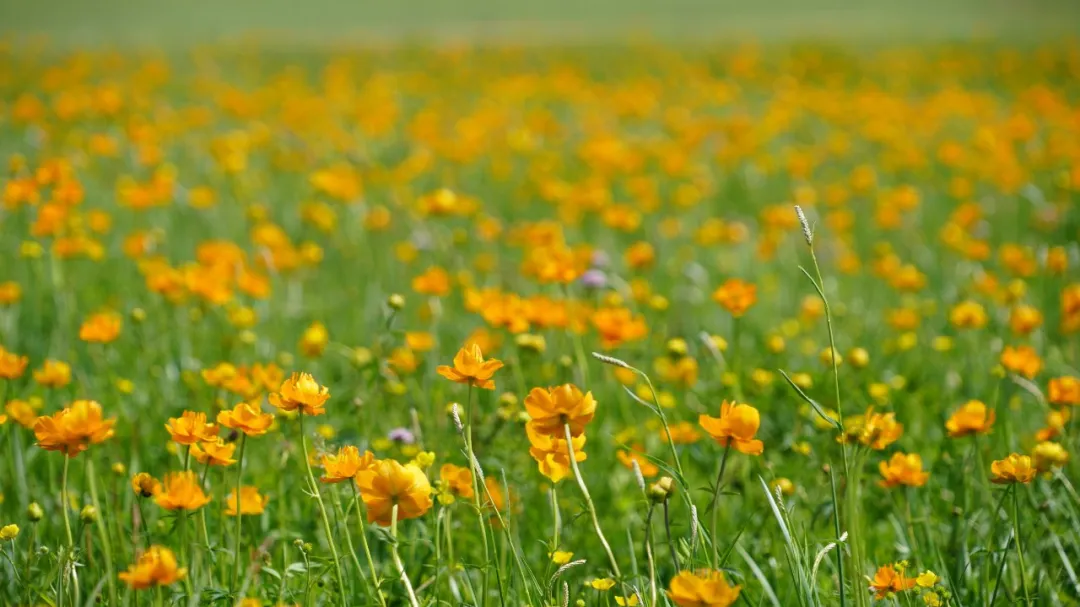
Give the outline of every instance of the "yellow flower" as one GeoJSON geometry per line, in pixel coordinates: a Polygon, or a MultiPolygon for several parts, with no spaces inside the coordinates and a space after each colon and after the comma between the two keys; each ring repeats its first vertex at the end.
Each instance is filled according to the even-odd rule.
{"type": "Polygon", "coordinates": [[[119,579],[134,589],[147,589],[156,586],[167,586],[186,578],[186,569],[180,568],[172,551],[166,547],[154,545],[141,555],[136,562],[127,571],[119,573],[119,579]]]}
{"type": "MultiPolygon", "coordinates": [[[[555,483],[570,475],[572,468],[570,461],[568,445],[565,439],[546,433],[538,431],[533,421],[526,423],[526,432],[530,445],[529,453],[537,463],[540,472],[555,483]]],[[[587,455],[584,451],[587,436],[583,433],[571,439],[576,462],[581,462],[587,460],[587,455]]]]}
{"type": "Polygon", "coordinates": [[[937,575],[930,570],[925,571],[916,578],[916,584],[923,588],[930,588],[937,584],[939,579],[937,575]]]}
{"type": "Polygon", "coordinates": [[[81,326],[79,332],[79,338],[84,341],[94,343],[108,343],[114,341],[118,336],[122,327],[122,322],[121,318],[118,314],[111,312],[105,312],[92,315],[81,326]]]}
{"type": "Polygon", "coordinates": [[[398,505],[398,520],[404,520],[423,516],[432,506],[432,488],[424,472],[415,466],[401,464],[393,460],[378,460],[368,469],[362,472],[355,478],[367,510],[368,521],[384,526],[390,526],[394,504],[398,505]]]}
{"type": "Polygon", "coordinates": [[[565,438],[564,425],[570,425],[571,436],[579,436],[584,432],[586,425],[595,417],[596,403],[591,392],[584,393],[572,383],[563,385],[546,389],[534,388],[526,397],[524,401],[525,408],[530,418],[529,424],[534,432],[557,438],[565,438]]]}
{"type": "Polygon", "coordinates": [[[131,482],[133,490],[136,495],[143,497],[151,497],[156,494],[161,490],[161,483],[145,472],[140,472],[133,476],[131,482]]]}
{"type": "Polygon", "coordinates": [[[1002,460],[997,460],[991,463],[992,482],[998,484],[1021,483],[1029,483],[1037,474],[1031,457],[1014,453],[1002,460]]]}
{"type": "Polygon", "coordinates": [[[236,448],[236,443],[227,443],[220,437],[216,437],[212,440],[193,444],[190,447],[191,454],[199,463],[208,464],[212,466],[227,466],[236,463],[237,460],[232,458],[236,448]]]}
{"type": "Polygon", "coordinates": [[[433,349],[435,345],[435,340],[433,335],[428,332],[406,332],[405,337],[405,343],[408,348],[415,352],[427,352],[433,349]]]}
{"type": "Polygon", "coordinates": [[[622,607],[636,607],[639,603],[638,595],[633,594],[628,597],[620,596],[615,597],[616,604],[622,607]]]}
{"type": "Polygon", "coordinates": [[[1032,458],[1036,469],[1041,472],[1049,471],[1051,468],[1064,466],[1068,462],[1070,455],[1060,443],[1046,441],[1038,443],[1032,452],[1032,458]]]}
{"type": "Polygon", "coordinates": [[[374,462],[374,456],[371,451],[365,451],[362,456],[356,446],[343,446],[336,455],[324,455],[321,459],[321,465],[326,472],[319,480],[324,483],[337,483],[354,478],[361,472],[370,468],[374,462]]]}
{"type": "Polygon", "coordinates": [[[299,344],[300,351],[309,357],[320,357],[329,341],[329,334],[324,324],[317,321],[311,324],[304,332],[301,337],[299,344]]]}
{"type": "Polygon", "coordinates": [[[17,379],[22,376],[28,363],[28,357],[24,356],[20,356],[6,350],[0,345],[0,379],[5,379],[10,380],[17,379]]]}
{"type": "Polygon", "coordinates": [[[71,367],[66,363],[50,359],[45,361],[41,369],[33,371],[33,377],[36,382],[42,386],[56,388],[63,387],[69,384],[71,380],[71,367]]]}
{"type": "Polygon", "coordinates": [[[950,416],[946,423],[946,428],[950,437],[959,437],[974,433],[989,433],[996,418],[995,412],[980,401],[973,400],[966,403],[950,416]]]}
{"type": "Polygon", "coordinates": [[[950,322],[956,327],[962,329],[979,329],[986,325],[988,317],[984,307],[977,302],[969,300],[957,304],[950,310],[950,322]]]}
{"type": "Polygon", "coordinates": [[[730,586],[721,571],[703,571],[696,574],[689,571],[682,571],[671,580],[667,594],[668,598],[679,607],[727,607],[735,602],[739,597],[741,586],[730,586]]]}
{"type": "Polygon", "coordinates": [[[712,295],[713,300],[724,308],[736,318],[743,316],[749,308],[753,306],[757,297],[757,286],[737,278],[733,278],[728,280],[714,291],[712,295]]]}
{"type": "Polygon", "coordinates": [[[469,469],[448,463],[441,466],[439,474],[440,480],[449,491],[465,499],[472,499],[474,495],[472,484],[472,474],[469,469]]]}
{"type": "Polygon", "coordinates": [[[1048,386],[1048,399],[1051,404],[1060,405],[1080,405],[1080,378],[1067,376],[1050,379],[1048,386]]]}
{"type": "Polygon", "coordinates": [[[19,527],[13,523],[0,527],[0,541],[13,541],[18,535],[20,531],[19,527]]]}
{"type": "Polygon", "coordinates": [[[1006,346],[1000,357],[1000,361],[1003,367],[1012,372],[1030,379],[1034,378],[1039,372],[1043,365],[1042,360],[1031,346],[1018,346],[1020,347],[1006,346]]]}
{"type": "Polygon", "coordinates": [[[721,405],[721,414],[719,418],[706,415],[699,416],[699,424],[716,442],[725,447],[729,444],[742,453],[750,455],[760,455],[763,451],[763,442],[754,438],[760,426],[760,415],[757,409],[750,405],[733,403],[725,400],[721,405]]]}
{"type": "Polygon", "coordinates": [[[590,587],[601,592],[609,590],[614,587],[615,583],[614,579],[608,578],[600,578],[593,580],[589,583],[590,587]]]}
{"type": "Polygon", "coordinates": [[[573,552],[563,551],[555,551],[549,555],[553,563],[557,565],[563,565],[567,564],[571,560],[573,556],[573,552]]]}
{"type": "Polygon", "coordinates": [[[189,411],[184,411],[180,418],[169,418],[168,422],[165,427],[174,442],[184,445],[192,445],[201,441],[207,442],[216,440],[218,432],[218,426],[206,422],[207,417],[205,413],[189,411]]]}
{"type": "MultiPolygon", "coordinates": [[[[255,515],[262,514],[269,500],[269,496],[261,496],[258,491],[258,488],[253,486],[242,486],[240,489],[240,506],[239,515],[255,515]]],[[[235,491],[228,493],[226,500],[225,516],[238,516],[236,504],[236,498],[235,491]]]]}
{"type": "Polygon", "coordinates": [[[197,479],[196,474],[192,471],[168,473],[165,478],[162,488],[154,497],[156,503],[161,507],[167,510],[196,510],[204,506],[212,500],[205,494],[197,479]]]}
{"type": "Polygon", "coordinates": [[[879,484],[884,487],[889,488],[899,485],[918,487],[924,486],[930,474],[923,471],[921,456],[917,454],[904,454],[899,452],[894,454],[888,462],[880,462],[879,469],[883,479],[879,484]]]}
{"type": "Polygon", "coordinates": [[[293,373],[290,378],[283,382],[278,392],[269,394],[269,400],[272,405],[284,411],[294,411],[299,410],[303,415],[316,416],[325,413],[325,404],[330,396],[328,388],[319,384],[310,373],[293,373]]]}
{"type": "Polygon", "coordinates": [[[442,376],[452,381],[491,390],[495,390],[495,383],[492,378],[495,372],[503,366],[502,362],[496,359],[485,360],[479,345],[472,343],[460,349],[453,360],[453,367],[442,365],[437,368],[437,372],[442,376]]]}
{"type": "Polygon", "coordinates": [[[263,413],[259,405],[246,402],[240,402],[231,410],[225,410],[218,413],[217,421],[221,426],[241,432],[248,436],[258,436],[266,433],[274,422],[273,414],[263,413]]]}

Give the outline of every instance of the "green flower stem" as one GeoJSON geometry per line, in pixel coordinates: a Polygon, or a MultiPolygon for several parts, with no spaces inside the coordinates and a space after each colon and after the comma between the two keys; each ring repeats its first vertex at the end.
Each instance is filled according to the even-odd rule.
{"type": "Polygon", "coordinates": [[[310,463],[306,436],[303,423],[304,415],[300,411],[299,420],[303,458],[310,489],[316,500],[320,513],[324,531],[329,545],[334,565],[339,594],[343,605],[348,605],[339,557],[337,551],[332,530],[320,490],[313,474],[310,463]]]}
{"type": "Polygon", "coordinates": [[[395,503],[392,510],[391,531],[391,536],[393,540],[391,547],[392,559],[398,571],[401,581],[407,592],[411,607],[420,607],[409,577],[400,558],[398,551],[397,534],[398,510],[398,505],[395,503]]]}
{"type": "Polygon", "coordinates": [[[488,568],[491,563],[486,525],[487,526],[484,516],[479,483],[479,472],[477,468],[477,460],[473,448],[472,430],[473,410],[473,388],[470,382],[468,392],[466,410],[466,418],[464,422],[464,430],[467,454],[470,460],[469,464],[473,489],[474,504],[477,514],[483,548],[484,562],[482,589],[482,594],[478,602],[480,606],[485,605],[489,586],[489,575],[488,568]]]}
{"type": "Polygon", "coordinates": [[[572,442],[572,436],[569,424],[564,424],[564,433],[567,444],[568,454],[574,475],[585,500],[596,533],[608,557],[615,578],[621,578],[621,573],[617,561],[607,540],[602,531],[594,504],[576,460],[572,442]]]}
{"type": "Polygon", "coordinates": [[[712,544],[711,557],[712,565],[714,569],[718,568],[719,555],[718,540],[718,524],[719,502],[720,491],[723,477],[728,460],[731,448],[730,439],[723,453],[713,493],[711,507],[711,516],[710,539],[712,544]]]}
{"type": "Polygon", "coordinates": [[[1019,497],[1020,485],[1018,484],[1013,487],[1013,522],[1016,550],[1019,563],[1019,570],[1025,605],[1029,607],[1033,605],[1027,579],[1025,562],[1020,531],[1019,504],[1019,497]]]}
{"type": "Polygon", "coordinates": [[[237,460],[237,468],[234,497],[236,501],[236,508],[237,512],[235,529],[234,544],[234,559],[233,574],[230,587],[230,591],[235,591],[239,582],[239,578],[241,566],[241,558],[240,554],[242,531],[242,518],[240,515],[240,494],[242,478],[242,467],[246,444],[246,434],[241,433],[240,437],[239,452],[237,460]]]}
{"type": "Polygon", "coordinates": [[[366,532],[366,527],[364,521],[364,511],[356,485],[355,481],[350,481],[350,485],[352,489],[354,504],[357,514],[362,547],[364,551],[377,597],[381,606],[386,607],[386,600],[381,588],[381,580],[374,562],[370,548],[366,532]]]}
{"type": "Polygon", "coordinates": [[[102,510],[98,497],[97,480],[92,459],[88,455],[86,472],[89,484],[92,504],[98,515],[95,520],[101,541],[105,559],[106,572],[108,577],[107,583],[112,604],[118,604],[117,598],[116,577],[112,555],[111,538],[104,517],[107,513],[102,510]]]}

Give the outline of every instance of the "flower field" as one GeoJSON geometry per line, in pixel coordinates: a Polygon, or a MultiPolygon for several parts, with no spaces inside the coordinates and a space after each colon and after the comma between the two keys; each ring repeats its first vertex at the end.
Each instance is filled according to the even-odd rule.
{"type": "Polygon", "coordinates": [[[1074,42],[928,42],[910,45],[633,43],[286,49],[264,41],[166,51],[59,50],[40,42],[0,50],[0,605],[680,606],[1080,606],[1080,476],[1073,458],[1080,442],[1080,84],[1080,47],[1074,42]]]}

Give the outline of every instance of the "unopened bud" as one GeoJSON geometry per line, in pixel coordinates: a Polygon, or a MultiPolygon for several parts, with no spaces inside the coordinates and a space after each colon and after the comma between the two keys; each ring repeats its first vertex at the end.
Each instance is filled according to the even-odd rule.
{"type": "Polygon", "coordinates": [[[395,293],[388,297],[387,302],[388,307],[395,311],[403,309],[405,305],[405,300],[403,296],[399,294],[395,293]]]}
{"type": "Polygon", "coordinates": [[[88,524],[94,523],[97,519],[98,515],[97,509],[91,505],[85,505],[80,512],[80,519],[83,523],[88,524]]]}
{"type": "Polygon", "coordinates": [[[31,502],[27,508],[27,515],[28,519],[32,522],[37,522],[41,520],[44,516],[44,512],[41,506],[36,502],[31,502]]]}
{"type": "Polygon", "coordinates": [[[670,477],[662,477],[650,486],[648,491],[649,499],[655,503],[663,503],[674,493],[675,487],[674,480],[670,477]]]}

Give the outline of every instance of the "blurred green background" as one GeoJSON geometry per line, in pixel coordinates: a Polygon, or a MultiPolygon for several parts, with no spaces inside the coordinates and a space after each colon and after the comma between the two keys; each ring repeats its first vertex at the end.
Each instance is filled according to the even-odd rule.
{"type": "Polygon", "coordinates": [[[897,39],[988,38],[1005,37],[1035,40],[1048,36],[1060,37],[1080,33],[1080,2],[1065,0],[865,0],[861,2],[830,0],[465,0],[364,1],[332,0],[193,0],[174,2],[143,0],[0,0],[0,34],[17,40],[45,36],[58,45],[175,45],[236,39],[254,34],[307,44],[372,44],[390,41],[431,42],[476,41],[567,42],[642,35],[661,38],[704,39],[897,39]]]}

